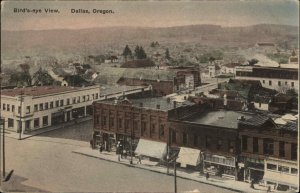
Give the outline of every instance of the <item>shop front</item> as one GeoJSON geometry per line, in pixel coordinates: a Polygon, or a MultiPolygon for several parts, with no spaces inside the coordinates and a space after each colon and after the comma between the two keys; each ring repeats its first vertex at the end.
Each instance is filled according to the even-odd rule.
{"type": "Polygon", "coordinates": [[[135,148],[135,152],[138,156],[139,155],[150,158],[150,160],[157,161],[163,160],[165,157],[167,153],[167,144],[162,142],[148,140],[144,139],[140,139],[138,143],[136,150],[135,148]]]}
{"type": "Polygon", "coordinates": [[[206,153],[205,155],[204,153],[203,168],[204,173],[209,173],[209,174],[218,176],[226,178],[235,179],[236,173],[236,161],[235,157],[228,157],[216,155],[211,155],[213,154],[206,153]]]}
{"type": "Polygon", "coordinates": [[[180,167],[195,169],[200,163],[200,159],[201,151],[197,149],[194,149],[185,147],[181,147],[179,152],[177,162],[180,163],[180,167]]]}
{"type": "Polygon", "coordinates": [[[255,183],[261,183],[259,182],[263,179],[264,173],[264,161],[263,159],[253,158],[246,157],[245,159],[244,157],[244,181],[248,182],[250,183],[253,179],[255,183]]]}

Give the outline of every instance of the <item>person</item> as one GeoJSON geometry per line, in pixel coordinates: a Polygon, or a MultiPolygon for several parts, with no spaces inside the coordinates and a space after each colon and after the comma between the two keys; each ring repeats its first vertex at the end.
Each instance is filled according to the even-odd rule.
{"type": "Polygon", "coordinates": [[[138,156],[138,160],[137,164],[141,164],[141,155],[138,156]]]}
{"type": "Polygon", "coordinates": [[[127,158],[127,151],[125,149],[124,152],[123,151],[125,158],[126,160],[127,158]]]}
{"type": "Polygon", "coordinates": [[[271,192],[271,186],[268,186],[267,193],[271,192]]]}
{"type": "Polygon", "coordinates": [[[206,180],[210,179],[209,178],[209,173],[207,171],[206,176],[206,180]]]}
{"type": "Polygon", "coordinates": [[[101,144],[100,148],[100,152],[101,154],[103,150],[103,146],[101,144]]]}
{"type": "Polygon", "coordinates": [[[118,160],[120,163],[120,153],[118,156],[118,160]]]}
{"type": "Polygon", "coordinates": [[[254,188],[254,180],[252,178],[250,186],[253,190],[254,188]]]}

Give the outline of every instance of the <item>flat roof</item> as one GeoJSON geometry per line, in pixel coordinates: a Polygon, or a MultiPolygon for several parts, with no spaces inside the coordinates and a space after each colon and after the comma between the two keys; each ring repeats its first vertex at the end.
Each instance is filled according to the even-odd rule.
{"type": "Polygon", "coordinates": [[[122,92],[130,91],[138,89],[146,88],[148,86],[135,86],[119,85],[112,86],[110,85],[102,85],[100,88],[100,94],[101,96],[106,95],[114,94],[122,92]]]}
{"type": "Polygon", "coordinates": [[[213,111],[208,111],[198,114],[195,115],[184,120],[185,121],[192,122],[205,125],[224,127],[236,129],[238,128],[238,124],[239,120],[238,120],[242,115],[246,119],[252,118],[254,116],[251,114],[238,111],[224,110],[211,110],[213,111]]]}
{"type": "MultiPolygon", "coordinates": [[[[5,96],[9,96],[14,97],[21,95],[22,90],[24,95],[33,96],[38,96],[52,94],[61,93],[69,91],[77,91],[81,89],[82,89],[82,87],[74,87],[56,86],[39,86],[35,87],[31,87],[19,88],[9,89],[5,89],[1,91],[1,95],[5,96]]],[[[88,88],[89,87],[85,87],[83,88],[88,88]]]]}
{"type": "MultiPolygon", "coordinates": [[[[172,100],[168,101],[166,97],[159,97],[155,98],[148,98],[130,99],[119,99],[120,102],[126,100],[131,103],[132,106],[148,109],[157,109],[157,105],[159,105],[159,110],[164,111],[168,111],[174,109],[174,104],[172,100]],[[139,105],[142,104],[142,107],[139,105]]],[[[187,106],[194,105],[194,103],[187,101],[180,103],[176,102],[176,107],[187,106]]],[[[114,104],[115,104],[115,100],[106,100],[102,101],[98,101],[97,103],[114,104]]]]}

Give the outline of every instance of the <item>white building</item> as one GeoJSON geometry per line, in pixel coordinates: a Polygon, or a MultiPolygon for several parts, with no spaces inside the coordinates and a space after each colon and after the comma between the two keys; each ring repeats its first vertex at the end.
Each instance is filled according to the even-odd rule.
{"type": "Polygon", "coordinates": [[[241,65],[238,63],[227,63],[229,64],[224,64],[221,68],[221,73],[224,74],[235,74],[236,70],[235,72],[236,65],[237,66],[241,65]]]}
{"type": "Polygon", "coordinates": [[[218,67],[220,66],[214,63],[213,63],[209,65],[208,68],[209,73],[209,77],[213,78],[219,75],[220,73],[220,69],[222,68],[218,67]]]}
{"type": "Polygon", "coordinates": [[[92,114],[91,104],[100,97],[100,86],[95,86],[78,88],[70,87],[62,87],[42,86],[40,87],[32,87],[2,90],[1,99],[1,114],[5,120],[5,128],[9,130],[16,131],[20,128],[19,124],[20,120],[22,124],[22,130],[27,132],[45,127],[62,123],[77,118],[83,117],[88,114],[92,114]],[[21,92],[23,92],[22,97],[21,101],[21,92]]]}
{"type": "Polygon", "coordinates": [[[260,81],[263,87],[267,88],[274,89],[281,92],[281,91],[289,89],[295,89],[296,92],[298,92],[299,81],[298,78],[298,68],[285,68],[281,66],[277,67],[271,67],[251,66],[240,66],[236,67],[236,79],[256,80],[260,81]]]}
{"type": "Polygon", "coordinates": [[[265,185],[270,186],[274,189],[281,190],[285,190],[292,189],[297,190],[299,181],[298,176],[299,178],[298,172],[298,168],[297,161],[294,161],[282,159],[273,158],[269,157],[271,158],[265,159],[264,177],[265,185]]]}

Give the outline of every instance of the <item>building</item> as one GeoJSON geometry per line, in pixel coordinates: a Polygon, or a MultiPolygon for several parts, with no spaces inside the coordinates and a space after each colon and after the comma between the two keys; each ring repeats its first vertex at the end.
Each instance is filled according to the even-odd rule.
{"type": "Polygon", "coordinates": [[[290,89],[294,89],[297,93],[298,91],[299,84],[298,75],[298,68],[285,68],[278,66],[280,67],[271,67],[249,66],[238,66],[240,67],[236,67],[236,79],[256,80],[260,81],[263,87],[271,89],[274,89],[278,91],[290,89]],[[285,88],[287,89],[282,89],[285,88]]]}
{"type": "Polygon", "coordinates": [[[297,55],[295,50],[293,50],[291,56],[290,55],[288,63],[291,64],[298,64],[299,60],[298,59],[298,55],[297,55]]]}
{"type": "Polygon", "coordinates": [[[2,90],[1,97],[1,114],[5,120],[5,128],[12,131],[19,131],[21,121],[23,132],[30,132],[30,131],[58,124],[89,115],[92,115],[92,110],[91,106],[94,101],[99,99],[100,94],[100,90],[99,86],[83,87],[81,88],[53,86],[41,86],[39,87],[31,87],[21,88],[2,90]]]}
{"type": "Polygon", "coordinates": [[[213,78],[219,75],[221,71],[221,69],[219,65],[214,63],[210,64],[208,67],[209,73],[209,77],[213,78]]]}
{"type": "Polygon", "coordinates": [[[239,63],[228,63],[223,65],[222,65],[221,69],[221,73],[224,74],[235,74],[235,70],[236,66],[238,66],[241,64],[239,63]]]}
{"type": "Polygon", "coordinates": [[[118,141],[120,142],[123,148],[129,151],[137,149],[138,153],[149,158],[161,160],[167,155],[165,150],[167,145],[169,133],[168,119],[176,114],[174,112],[185,112],[179,110],[187,108],[192,108],[193,103],[188,102],[180,103],[173,102],[166,98],[161,97],[157,98],[133,98],[129,99],[122,97],[114,100],[97,101],[94,105],[94,131],[93,140],[95,145],[103,145],[105,150],[117,150],[116,146],[118,141]],[[152,145],[157,148],[148,148],[152,145]],[[154,152],[162,152],[159,155],[154,152]]]}
{"type": "Polygon", "coordinates": [[[244,173],[244,180],[247,181],[255,180],[257,182],[264,181],[264,185],[272,185],[274,189],[281,190],[293,189],[297,190],[299,181],[298,167],[299,167],[297,159],[298,153],[297,144],[298,126],[297,122],[291,121],[285,125],[281,126],[277,126],[269,117],[260,115],[247,120],[239,121],[239,136],[241,143],[241,151],[239,167],[240,167],[241,174],[244,173]]]}

